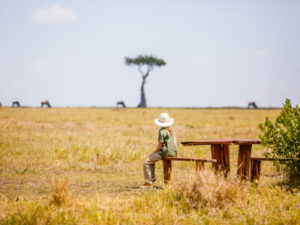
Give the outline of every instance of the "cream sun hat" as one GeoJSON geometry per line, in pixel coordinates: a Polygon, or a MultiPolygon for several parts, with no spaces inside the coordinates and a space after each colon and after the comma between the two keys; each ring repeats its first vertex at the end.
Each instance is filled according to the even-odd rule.
{"type": "Polygon", "coordinates": [[[167,127],[171,126],[174,122],[174,119],[169,117],[168,113],[163,113],[161,114],[160,114],[159,118],[158,118],[154,120],[155,124],[161,127],[167,127]]]}

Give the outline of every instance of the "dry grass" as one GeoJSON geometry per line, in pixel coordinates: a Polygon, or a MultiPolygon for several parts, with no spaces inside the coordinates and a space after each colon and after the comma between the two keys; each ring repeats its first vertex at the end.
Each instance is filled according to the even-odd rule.
{"type": "Polygon", "coordinates": [[[183,201],[189,207],[197,209],[200,207],[205,208],[205,207],[222,209],[225,207],[230,207],[234,204],[239,200],[245,198],[245,184],[238,181],[238,179],[232,176],[228,176],[226,179],[220,175],[216,175],[211,171],[207,170],[196,174],[191,174],[182,178],[182,179],[172,185],[170,189],[174,191],[176,200],[183,201]]]}
{"type": "Polygon", "coordinates": [[[52,193],[52,198],[50,202],[52,204],[56,206],[66,205],[71,203],[71,194],[68,189],[67,185],[67,181],[65,180],[56,180],[55,182],[54,189],[52,193]]]}
{"type": "MultiPolygon", "coordinates": [[[[180,141],[186,140],[209,139],[233,137],[242,138],[257,138],[259,131],[256,125],[268,115],[272,120],[279,114],[279,110],[198,109],[90,109],[86,108],[16,109],[1,107],[0,112],[0,224],[206,224],[299,224],[299,189],[290,192],[277,185],[283,178],[282,174],[275,169],[269,161],[263,163],[261,184],[256,188],[247,182],[240,184],[235,178],[237,159],[237,146],[231,146],[231,176],[226,179],[211,174],[211,166],[207,166],[206,172],[197,176],[193,174],[195,169],[193,164],[188,162],[175,162],[173,167],[174,183],[165,188],[162,180],[162,163],[157,164],[157,186],[163,188],[146,191],[135,188],[143,183],[142,162],[152,152],[156,144],[158,128],[152,122],[161,112],[166,111],[175,118],[175,130],[180,141]]],[[[179,156],[210,157],[209,146],[193,147],[179,147],[179,156]]],[[[253,155],[261,156],[264,151],[258,144],[253,150],[253,155]]]]}

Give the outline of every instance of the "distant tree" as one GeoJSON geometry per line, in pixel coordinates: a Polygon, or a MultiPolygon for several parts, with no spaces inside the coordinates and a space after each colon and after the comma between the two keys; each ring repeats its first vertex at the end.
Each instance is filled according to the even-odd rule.
{"type": "Polygon", "coordinates": [[[150,73],[154,68],[156,66],[158,67],[163,66],[167,63],[162,59],[157,58],[152,56],[140,55],[139,57],[133,58],[126,57],[125,59],[125,63],[128,65],[137,65],[138,67],[138,69],[142,76],[142,82],[140,92],[141,90],[141,99],[139,104],[138,107],[147,107],[145,93],[144,87],[146,83],[150,73]],[[146,67],[146,69],[144,72],[142,68],[142,67],[146,67]]]}

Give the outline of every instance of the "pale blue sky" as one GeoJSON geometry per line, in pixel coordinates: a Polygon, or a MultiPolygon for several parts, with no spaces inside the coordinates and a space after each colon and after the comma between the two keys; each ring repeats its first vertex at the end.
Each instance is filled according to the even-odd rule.
{"type": "Polygon", "coordinates": [[[208,106],[246,106],[249,101],[256,101],[259,106],[281,106],[287,96],[295,104],[300,104],[300,1],[286,0],[278,1],[274,0],[198,1],[187,0],[183,1],[165,1],[161,0],[143,1],[132,0],[122,1],[101,1],[25,0],[0,1],[0,102],[5,105],[10,105],[13,100],[19,100],[23,105],[39,106],[41,100],[49,99],[53,106],[115,106],[116,101],[124,100],[129,107],[139,104],[141,77],[136,68],[125,65],[124,56],[134,57],[140,54],[150,54],[165,59],[167,66],[160,68],[155,68],[146,87],[146,98],[149,106],[201,107],[208,106]]]}

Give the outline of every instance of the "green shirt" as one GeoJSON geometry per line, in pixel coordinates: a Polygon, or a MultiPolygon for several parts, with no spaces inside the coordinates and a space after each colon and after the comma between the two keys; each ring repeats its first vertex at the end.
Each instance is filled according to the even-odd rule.
{"type": "Polygon", "coordinates": [[[176,157],[177,155],[177,144],[176,135],[174,131],[172,135],[172,137],[169,133],[165,128],[161,128],[159,131],[158,138],[158,142],[162,143],[162,147],[158,152],[162,158],[166,157],[167,156],[176,157]]]}

